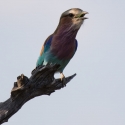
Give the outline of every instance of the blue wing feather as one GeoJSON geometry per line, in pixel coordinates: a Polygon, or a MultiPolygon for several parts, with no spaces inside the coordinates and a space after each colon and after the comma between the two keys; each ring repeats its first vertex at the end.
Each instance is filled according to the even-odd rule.
{"type": "Polygon", "coordinates": [[[75,53],[77,51],[78,43],[78,42],[75,38],[75,45],[76,43],[75,49],[75,53]]]}
{"type": "Polygon", "coordinates": [[[48,52],[49,47],[50,48],[52,40],[52,36],[51,36],[45,41],[44,46],[44,54],[47,50],[48,52]]]}
{"type": "Polygon", "coordinates": [[[37,61],[36,66],[43,65],[44,60],[45,52],[48,51],[51,45],[52,37],[52,35],[50,35],[46,40],[43,45],[44,47],[44,51],[43,49],[42,55],[40,55],[37,61]]]}

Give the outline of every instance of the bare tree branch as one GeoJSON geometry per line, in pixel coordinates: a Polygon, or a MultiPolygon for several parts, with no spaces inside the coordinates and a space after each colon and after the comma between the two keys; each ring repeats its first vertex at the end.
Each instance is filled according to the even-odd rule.
{"type": "Polygon", "coordinates": [[[54,78],[54,74],[57,70],[59,67],[59,65],[47,65],[49,66],[39,67],[33,71],[31,77],[29,79],[25,76],[22,73],[22,75],[17,77],[17,82],[14,83],[14,86],[11,92],[11,95],[9,99],[8,99],[4,102],[0,103],[0,124],[1,124],[8,121],[8,119],[18,111],[26,102],[35,97],[43,95],[49,95],[57,90],[58,90],[64,87],[64,84],[66,85],[76,74],[73,75],[66,78],[65,83],[63,84],[61,80],[60,79],[56,79],[54,78]]]}

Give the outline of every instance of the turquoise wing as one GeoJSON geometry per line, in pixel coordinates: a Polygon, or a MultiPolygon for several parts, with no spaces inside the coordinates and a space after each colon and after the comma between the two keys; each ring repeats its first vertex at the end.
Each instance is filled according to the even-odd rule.
{"type": "Polygon", "coordinates": [[[43,45],[41,50],[40,55],[37,61],[36,66],[44,65],[43,64],[45,56],[45,52],[47,52],[50,48],[52,39],[52,35],[50,35],[46,40],[43,45]]]}

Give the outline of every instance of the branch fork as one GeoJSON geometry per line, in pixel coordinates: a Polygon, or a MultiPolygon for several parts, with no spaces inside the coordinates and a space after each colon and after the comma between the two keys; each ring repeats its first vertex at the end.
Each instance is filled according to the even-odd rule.
{"type": "MultiPolygon", "coordinates": [[[[35,97],[43,95],[50,95],[57,90],[58,90],[64,87],[64,83],[62,83],[61,79],[56,79],[54,78],[54,74],[57,70],[59,67],[59,65],[55,64],[56,65],[52,65],[42,66],[38,67],[32,71],[32,74],[30,78],[29,78],[22,74],[21,75],[17,77],[17,82],[14,82],[14,85],[11,91],[11,95],[10,98],[5,101],[0,103],[0,124],[1,124],[8,121],[8,119],[18,111],[26,102],[35,97]]],[[[65,78],[65,85],[72,79],[77,75],[75,74],[71,76],[65,78]]]]}

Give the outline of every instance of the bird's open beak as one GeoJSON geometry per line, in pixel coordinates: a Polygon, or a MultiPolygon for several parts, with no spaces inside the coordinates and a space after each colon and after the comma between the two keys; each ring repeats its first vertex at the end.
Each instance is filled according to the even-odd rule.
{"type": "Polygon", "coordinates": [[[76,16],[75,17],[75,18],[88,19],[88,17],[83,17],[87,14],[89,13],[85,11],[83,11],[83,12],[79,14],[76,16]]]}
{"type": "Polygon", "coordinates": [[[84,11],[83,11],[82,15],[83,14],[83,18],[86,19],[88,19],[88,17],[84,17],[86,14],[90,14],[88,12],[84,11]]]}

